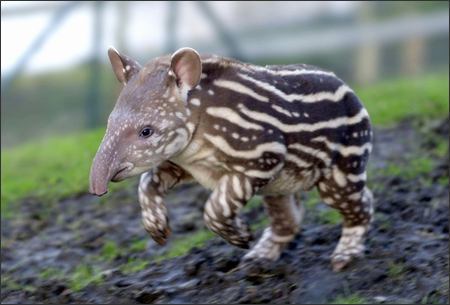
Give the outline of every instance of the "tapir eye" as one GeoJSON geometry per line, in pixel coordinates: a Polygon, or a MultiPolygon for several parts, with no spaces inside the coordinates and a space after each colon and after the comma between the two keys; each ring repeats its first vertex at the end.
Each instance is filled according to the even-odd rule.
{"type": "Polygon", "coordinates": [[[153,133],[153,129],[150,127],[147,126],[143,128],[140,132],[139,136],[143,138],[146,138],[152,135],[153,133]]]}

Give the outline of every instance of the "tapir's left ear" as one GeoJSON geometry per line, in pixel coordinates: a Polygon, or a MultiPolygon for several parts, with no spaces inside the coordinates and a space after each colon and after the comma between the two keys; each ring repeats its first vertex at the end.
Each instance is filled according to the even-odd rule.
{"type": "Polygon", "coordinates": [[[199,54],[194,49],[190,48],[181,48],[174,53],[171,58],[171,70],[174,74],[177,80],[178,85],[182,91],[188,91],[195,87],[199,83],[202,71],[202,65],[199,54]]]}
{"type": "Polygon", "coordinates": [[[121,54],[114,48],[110,47],[108,50],[108,56],[110,60],[114,72],[117,78],[121,83],[126,84],[130,80],[132,76],[138,73],[141,68],[140,64],[136,61],[132,59],[125,55],[121,54]]]}

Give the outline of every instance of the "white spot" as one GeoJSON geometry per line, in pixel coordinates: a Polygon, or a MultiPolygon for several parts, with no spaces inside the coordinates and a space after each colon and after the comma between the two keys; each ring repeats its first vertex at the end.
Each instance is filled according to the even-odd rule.
{"type": "Polygon", "coordinates": [[[208,94],[212,96],[213,94],[214,96],[214,91],[210,89],[208,90],[208,94]]]}
{"type": "Polygon", "coordinates": [[[232,137],[235,139],[238,139],[239,138],[239,134],[235,133],[232,133],[232,137]]]}
{"type": "Polygon", "coordinates": [[[242,172],[246,171],[245,170],[245,168],[239,165],[236,165],[232,167],[237,171],[242,172]]]}
{"type": "Polygon", "coordinates": [[[195,126],[192,122],[188,122],[186,125],[190,133],[192,134],[195,128],[195,126]]]}
{"type": "Polygon", "coordinates": [[[197,98],[192,98],[190,101],[191,104],[195,106],[199,106],[201,103],[199,99],[197,98]]]}
{"type": "Polygon", "coordinates": [[[323,197],[323,200],[326,204],[331,205],[332,205],[336,202],[331,198],[329,197],[325,197],[324,199],[323,197]]]}
{"type": "Polygon", "coordinates": [[[185,119],[185,116],[180,112],[176,112],[175,114],[178,118],[183,119],[185,119]]]}
{"type": "Polygon", "coordinates": [[[356,192],[348,196],[348,200],[349,199],[353,201],[356,201],[360,199],[361,198],[361,194],[360,192],[356,192]]]}

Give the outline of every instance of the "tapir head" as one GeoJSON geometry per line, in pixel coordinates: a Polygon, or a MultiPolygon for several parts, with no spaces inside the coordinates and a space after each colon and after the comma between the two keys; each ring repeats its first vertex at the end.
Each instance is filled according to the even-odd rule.
{"type": "Polygon", "coordinates": [[[154,59],[142,67],[134,60],[110,48],[108,54],[116,77],[124,85],[115,106],[109,117],[106,132],[94,159],[90,174],[90,192],[99,196],[106,193],[109,181],[115,182],[147,171],[180,152],[189,143],[190,135],[187,125],[190,113],[186,106],[189,91],[197,85],[200,79],[202,69],[199,55],[195,50],[188,48],[180,49],[171,56],[166,56],[154,59]]]}

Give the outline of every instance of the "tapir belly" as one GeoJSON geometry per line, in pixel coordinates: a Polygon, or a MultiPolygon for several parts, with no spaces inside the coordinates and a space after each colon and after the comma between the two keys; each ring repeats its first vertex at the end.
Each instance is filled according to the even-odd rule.
{"type": "Polygon", "coordinates": [[[320,176],[320,172],[318,168],[313,167],[305,168],[301,170],[288,167],[284,167],[274,178],[274,179],[261,189],[260,193],[264,195],[272,195],[289,194],[293,194],[299,191],[303,191],[310,190],[317,182],[320,176]]]}

